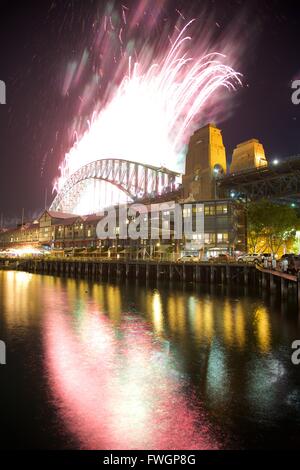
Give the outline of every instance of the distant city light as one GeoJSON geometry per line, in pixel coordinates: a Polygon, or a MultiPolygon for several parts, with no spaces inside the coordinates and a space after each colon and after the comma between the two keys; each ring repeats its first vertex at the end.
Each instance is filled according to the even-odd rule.
{"type": "Polygon", "coordinates": [[[41,250],[37,248],[30,246],[23,246],[25,247],[17,248],[12,248],[8,250],[7,249],[7,254],[10,254],[14,256],[34,255],[39,255],[44,254],[44,250],[41,250]]]}

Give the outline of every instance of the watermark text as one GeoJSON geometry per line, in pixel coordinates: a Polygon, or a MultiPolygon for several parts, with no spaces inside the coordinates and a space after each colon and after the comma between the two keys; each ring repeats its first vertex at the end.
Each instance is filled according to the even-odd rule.
{"type": "Polygon", "coordinates": [[[173,201],[156,204],[152,204],[148,206],[141,204],[133,204],[128,207],[126,205],[122,206],[109,208],[105,213],[100,214],[102,218],[97,225],[96,231],[98,239],[129,239],[136,240],[140,239],[165,240],[181,240],[183,236],[187,239],[194,239],[204,235],[204,204],[178,204],[173,201]]]}
{"type": "Polygon", "coordinates": [[[295,105],[299,105],[300,103],[300,80],[294,80],[292,83],[292,89],[295,90],[292,94],[292,103],[295,105]]]}
{"type": "Polygon", "coordinates": [[[6,345],[4,341],[0,340],[0,365],[5,365],[6,363],[6,345]]]}
{"type": "Polygon", "coordinates": [[[4,81],[0,80],[0,104],[6,104],[6,86],[4,81]]]}
{"type": "Polygon", "coordinates": [[[291,360],[294,365],[300,365],[300,340],[295,340],[292,344],[292,348],[294,351],[291,357],[291,360]]]}

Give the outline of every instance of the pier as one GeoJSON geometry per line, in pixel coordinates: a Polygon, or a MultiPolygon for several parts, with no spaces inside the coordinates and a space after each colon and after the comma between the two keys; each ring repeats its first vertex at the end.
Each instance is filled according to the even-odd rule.
{"type": "Polygon", "coordinates": [[[28,258],[17,260],[13,259],[0,262],[0,269],[9,269],[24,270],[28,272],[62,276],[89,278],[96,281],[105,280],[120,280],[126,278],[144,280],[178,281],[197,284],[234,285],[258,287],[273,294],[278,293],[284,298],[290,294],[297,296],[300,306],[300,283],[297,276],[273,270],[265,269],[260,266],[241,263],[181,262],[160,261],[152,260],[135,260],[103,259],[99,260],[88,258],[70,258],[44,259],[28,258]]]}

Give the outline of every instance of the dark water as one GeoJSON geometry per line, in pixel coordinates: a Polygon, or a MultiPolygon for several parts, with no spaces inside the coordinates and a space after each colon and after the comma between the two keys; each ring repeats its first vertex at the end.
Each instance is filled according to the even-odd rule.
{"type": "Polygon", "coordinates": [[[144,286],[133,281],[116,284],[92,284],[83,280],[65,279],[18,272],[0,272],[0,339],[7,343],[7,365],[0,365],[1,448],[90,448],[97,449],[124,448],[166,449],[275,448],[300,447],[300,368],[291,363],[291,343],[300,337],[300,329],[297,309],[290,300],[285,306],[276,299],[263,298],[240,290],[230,291],[220,287],[204,289],[165,284],[144,286]]]}

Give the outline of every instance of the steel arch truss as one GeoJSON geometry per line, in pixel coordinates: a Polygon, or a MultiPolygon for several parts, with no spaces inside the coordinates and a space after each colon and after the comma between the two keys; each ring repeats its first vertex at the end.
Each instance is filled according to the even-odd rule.
{"type": "Polygon", "coordinates": [[[51,210],[56,211],[73,212],[80,199],[81,194],[87,187],[88,181],[93,179],[105,181],[115,186],[126,194],[132,201],[143,198],[148,196],[155,197],[164,193],[171,192],[176,189],[176,178],[180,175],[164,168],[157,168],[152,166],[120,159],[102,159],[90,163],[82,167],[70,176],[61,190],[56,196],[51,206],[51,210]]]}

